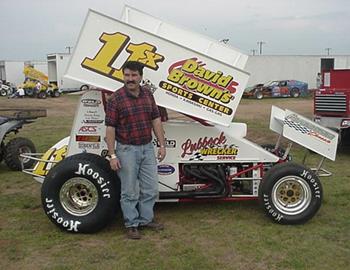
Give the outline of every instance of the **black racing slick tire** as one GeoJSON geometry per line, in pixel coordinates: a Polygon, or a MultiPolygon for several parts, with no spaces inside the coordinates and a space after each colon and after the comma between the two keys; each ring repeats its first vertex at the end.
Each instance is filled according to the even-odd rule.
{"type": "Polygon", "coordinates": [[[0,95],[2,96],[6,96],[7,95],[7,91],[3,89],[1,90],[0,91],[0,95]]]}
{"type": "Polygon", "coordinates": [[[87,85],[82,85],[80,88],[81,91],[84,91],[89,90],[89,86],[87,85]]]}
{"type": "Polygon", "coordinates": [[[40,91],[37,96],[39,99],[46,99],[47,97],[47,95],[45,91],[40,91]]]}
{"type": "Polygon", "coordinates": [[[262,91],[258,90],[257,90],[254,95],[255,98],[259,100],[263,99],[264,96],[262,91]]]}
{"type": "Polygon", "coordinates": [[[292,162],[288,162],[275,165],[266,174],[260,184],[259,191],[259,200],[267,216],[277,223],[282,224],[287,224],[291,225],[302,224],[308,221],[316,214],[320,207],[322,202],[323,192],[321,183],[319,179],[309,168],[292,162]]]}
{"type": "Polygon", "coordinates": [[[291,97],[296,98],[300,97],[300,90],[297,88],[292,88],[290,93],[291,97]]]}
{"type": "Polygon", "coordinates": [[[32,167],[36,161],[31,159],[25,158],[21,159],[20,154],[32,153],[36,153],[36,149],[32,141],[26,138],[18,137],[11,140],[5,145],[4,158],[6,164],[10,169],[19,171],[23,169],[21,163],[23,162],[23,168],[27,169],[32,167]]]}
{"type": "Polygon", "coordinates": [[[102,157],[94,154],[87,153],[83,153],[67,157],[50,170],[44,181],[41,191],[41,197],[44,211],[51,221],[57,226],[65,231],[75,233],[93,233],[102,229],[114,218],[119,207],[120,189],[120,182],[115,172],[110,169],[108,161],[102,157]]]}
{"type": "Polygon", "coordinates": [[[60,97],[60,92],[57,90],[55,90],[53,91],[51,96],[54,97],[60,97]]]}

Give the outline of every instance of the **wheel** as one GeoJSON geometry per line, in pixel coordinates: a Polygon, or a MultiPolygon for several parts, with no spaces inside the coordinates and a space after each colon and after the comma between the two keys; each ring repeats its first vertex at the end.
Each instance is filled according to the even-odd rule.
{"type": "Polygon", "coordinates": [[[2,96],[6,96],[7,95],[7,91],[3,89],[0,90],[0,95],[2,96]]]}
{"type": "Polygon", "coordinates": [[[41,197],[44,210],[46,214],[53,223],[60,228],[68,232],[79,233],[90,233],[95,232],[105,227],[115,216],[118,209],[120,194],[120,183],[116,173],[110,169],[108,161],[100,156],[93,154],[83,153],[67,157],[50,170],[44,181],[41,191],[41,197]]]}
{"type": "Polygon", "coordinates": [[[262,92],[258,90],[258,91],[255,92],[255,98],[259,100],[263,99],[263,93],[262,92]]]}
{"type": "Polygon", "coordinates": [[[290,93],[291,97],[296,98],[298,98],[300,95],[300,90],[297,88],[293,88],[290,93]]]}
{"type": "Polygon", "coordinates": [[[40,91],[37,96],[38,98],[42,99],[46,99],[47,97],[47,95],[45,91],[40,91]]]}
{"type": "Polygon", "coordinates": [[[25,95],[29,96],[33,96],[34,94],[34,89],[29,88],[25,88],[24,91],[25,91],[25,95]]]}
{"type": "Polygon", "coordinates": [[[60,92],[58,90],[54,90],[52,93],[52,97],[59,97],[60,96],[60,92]]]}
{"type": "Polygon", "coordinates": [[[277,223],[282,224],[301,224],[306,222],[312,218],[317,212],[321,205],[323,194],[321,183],[319,179],[309,168],[295,163],[288,162],[279,164],[276,165],[267,172],[260,184],[259,189],[259,200],[267,216],[277,223]]]}
{"type": "Polygon", "coordinates": [[[34,165],[35,161],[27,158],[23,158],[23,159],[19,157],[20,154],[29,153],[35,153],[36,151],[35,147],[32,141],[26,138],[18,137],[11,140],[6,144],[4,158],[5,162],[10,169],[15,170],[22,170],[21,160],[22,160],[24,169],[26,169],[30,168],[34,165]]]}
{"type": "Polygon", "coordinates": [[[3,160],[5,151],[5,146],[4,142],[1,142],[0,145],[0,164],[3,160]]]}
{"type": "Polygon", "coordinates": [[[89,86],[87,85],[82,85],[80,88],[81,91],[89,90],[89,86]]]}

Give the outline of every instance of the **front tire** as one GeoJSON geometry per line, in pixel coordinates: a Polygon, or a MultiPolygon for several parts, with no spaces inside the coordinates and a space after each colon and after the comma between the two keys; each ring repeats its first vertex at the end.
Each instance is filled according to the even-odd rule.
{"type": "Polygon", "coordinates": [[[68,232],[81,233],[92,233],[102,229],[113,219],[118,209],[120,193],[120,185],[116,173],[111,170],[107,161],[103,158],[94,154],[83,153],[66,158],[50,170],[43,184],[41,192],[41,197],[44,210],[46,214],[53,223],[60,228],[68,232]]]}
{"type": "Polygon", "coordinates": [[[256,91],[254,95],[256,99],[260,100],[263,99],[264,95],[263,95],[262,91],[258,90],[259,91],[256,91]]]}
{"type": "Polygon", "coordinates": [[[291,97],[296,98],[300,97],[300,90],[297,88],[293,88],[290,93],[291,97]]]}
{"type": "Polygon", "coordinates": [[[46,99],[47,97],[47,95],[45,91],[41,91],[39,92],[37,97],[40,99],[46,99]]]}
{"type": "Polygon", "coordinates": [[[5,162],[10,169],[15,170],[21,171],[22,169],[22,162],[24,169],[26,169],[30,168],[34,165],[35,161],[27,158],[22,159],[21,157],[20,159],[20,154],[31,153],[35,153],[36,151],[35,147],[32,141],[26,138],[18,137],[11,140],[6,144],[4,158],[5,162]]]}
{"type": "Polygon", "coordinates": [[[259,191],[259,199],[267,216],[277,223],[282,224],[303,224],[312,218],[317,212],[321,206],[323,194],[321,183],[319,179],[310,169],[295,163],[289,162],[287,163],[277,164],[267,172],[260,184],[259,191]]]}
{"type": "Polygon", "coordinates": [[[2,96],[6,96],[7,95],[7,91],[3,89],[1,90],[0,91],[0,95],[2,96]]]}

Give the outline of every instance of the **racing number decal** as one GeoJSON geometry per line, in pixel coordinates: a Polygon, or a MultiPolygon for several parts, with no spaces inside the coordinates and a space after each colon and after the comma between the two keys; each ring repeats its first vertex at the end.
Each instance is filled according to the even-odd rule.
{"type": "MultiPolygon", "coordinates": [[[[58,149],[52,148],[54,149],[50,149],[43,155],[42,159],[44,160],[57,161],[55,162],[60,161],[65,157],[67,150],[67,145],[64,146],[58,149]]],[[[50,162],[48,162],[40,161],[35,169],[33,173],[43,176],[47,175],[49,170],[47,167],[50,162]]]]}
{"type": "Polygon", "coordinates": [[[103,33],[99,39],[103,44],[103,45],[93,59],[86,57],[81,64],[83,68],[85,68],[118,81],[123,82],[122,68],[117,69],[111,66],[124,49],[129,55],[126,61],[137,61],[143,64],[147,67],[154,70],[158,70],[159,66],[156,63],[164,61],[164,56],[155,53],[157,48],[153,45],[144,42],[144,43],[137,44],[129,43],[130,37],[124,34],[118,32],[113,34],[103,33]]]}

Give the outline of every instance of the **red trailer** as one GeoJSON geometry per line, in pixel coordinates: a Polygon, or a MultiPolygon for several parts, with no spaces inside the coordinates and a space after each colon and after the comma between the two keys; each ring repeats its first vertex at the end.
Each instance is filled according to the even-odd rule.
{"type": "Polygon", "coordinates": [[[344,142],[345,137],[349,137],[350,131],[350,69],[340,69],[338,70],[333,70],[322,72],[322,78],[320,88],[315,92],[314,99],[314,120],[324,126],[333,129],[340,133],[339,141],[344,142]]]}

